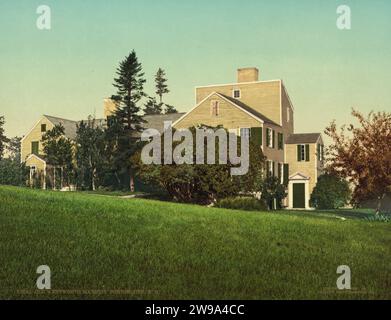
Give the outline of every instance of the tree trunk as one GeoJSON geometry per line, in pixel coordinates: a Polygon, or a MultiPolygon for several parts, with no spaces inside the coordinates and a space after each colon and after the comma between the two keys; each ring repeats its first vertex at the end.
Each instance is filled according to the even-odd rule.
{"type": "Polygon", "coordinates": [[[92,190],[95,191],[96,189],[95,179],[96,173],[96,168],[94,168],[92,174],[92,190]]]}
{"type": "Polygon", "coordinates": [[[53,170],[53,179],[54,181],[53,186],[53,190],[56,190],[56,168],[54,165],[53,170]]]}
{"type": "Polygon", "coordinates": [[[134,178],[132,173],[130,173],[130,192],[134,192],[135,191],[134,182],[134,178]]]}
{"type": "Polygon", "coordinates": [[[121,185],[121,181],[119,177],[118,178],[118,173],[116,172],[115,171],[114,175],[117,180],[117,181],[119,188],[121,185]]]}
{"type": "Polygon", "coordinates": [[[382,202],[382,201],[384,198],[386,194],[384,192],[382,195],[378,197],[376,212],[376,215],[379,215],[380,213],[382,202]]]}

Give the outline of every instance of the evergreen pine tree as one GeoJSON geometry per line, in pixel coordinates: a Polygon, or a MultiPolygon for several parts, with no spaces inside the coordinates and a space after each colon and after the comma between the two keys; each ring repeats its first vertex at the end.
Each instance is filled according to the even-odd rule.
{"type": "Polygon", "coordinates": [[[120,64],[117,70],[117,78],[114,79],[114,85],[117,89],[117,93],[115,97],[118,106],[114,116],[116,120],[118,130],[117,134],[118,138],[114,157],[115,157],[116,168],[120,170],[119,174],[124,175],[129,179],[130,191],[134,190],[133,170],[130,160],[137,148],[137,139],[135,136],[136,133],[141,131],[143,121],[138,104],[141,98],[145,96],[143,89],[145,81],[141,63],[139,62],[134,49],[120,64]]]}
{"type": "Polygon", "coordinates": [[[157,103],[156,98],[150,96],[144,106],[144,108],[143,110],[145,115],[151,115],[162,114],[162,103],[157,103]]]}
{"type": "Polygon", "coordinates": [[[178,113],[178,111],[174,108],[176,107],[166,104],[165,105],[165,114],[169,114],[178,113]]]}
{"type": "Polygon", "coordinates": [[[167,80],[165,72],[162,68],[159,68],[155,77],[156,94],[158,95],[160,100],[159,100],[161,105],[163,102],[163,95],[170,92],[169,91],[167,84],[167,80]]]}

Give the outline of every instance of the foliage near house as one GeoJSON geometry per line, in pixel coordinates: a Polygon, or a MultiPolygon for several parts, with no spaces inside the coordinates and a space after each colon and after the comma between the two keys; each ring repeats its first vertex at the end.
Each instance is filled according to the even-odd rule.
{"type": "MultiPolygon", "coordinates": [[[[231,169],[234,165],[229,162],[222,164],[218,164],[219,154],[219,139],[213,140],[215,153],[216,164],[196,164],[196,128],[193,127],[189,129],[192,134],[192,138],[193,146],[190,152],[190,156],[193,164],[164,164],[160,165],[156,164],[144,164],[141,160],[141,151],[132,160],[135,165],[137,173],[141,180],[151,185],[157,185],[167,192],[174,200],[186,203],[211,204],[220,199],[237,195],[241,192],[252,193],[259,191],[259,187],[263,180],[263,170],[265,158],[259,145],[253,141],[250,142],[249,155],[250,163],[248,173],[242,176],[231,177],[231,169]]],[[[210,129],[215,130],[223,128],[214,128],[200,125],[197,129],[210,129]]],[[[184,141],[182,140],[173,144],[173,151],[184,141]]],[[[205,138],[203,150],[207,150],[207,141],[205,138]]],[[[164,163],[164,154],[161,152],[161,163],[164,163]]],[[[164,134],[160,141],[163,145],[164,138],[164,134]]],[[[240,149],[240,141],[238,141],[238,146],[240,149]]],[[[230,150],[227,146],[227,154],[230,150]]]]}
{"type": "Polygon", "coordinates": [[[163,104],[156,101],[156,98],[152,97],[148,97],[148,99],[144,105],[144,107],[143,111],[145,115],[151,115],[162,114],[162,112],[163,104]]]}
{"type": "MultiPolygon", "coordinates": [[[[0,187],[0,259],[3,263],[0,269],[0,298],[67,299],[77,298],[96,299],[102,298],[121,299],[391,299],[390,284],[391,264],[391,224],[348,218],[344,221],[336,218],[339,212],[297,212],[283,211],[279,213],[238,211],[138,199],[129,200],[112,197],[0,187]],[[50,266],[52,273],[52,290],[36,291],[36,267],[43,264],[50,266]],[[349,265],[353,273],[352,290],[337,290],[337,267],[342,264],[349,265]]],[[[352,211],[351,216],[360,216],[352,211]]]]}
{"type": "Polygon", "coordinates": [[[280,180],[276,177],[268,176],[265,180],[260,186],[261,198],[269,209],[273,210],[282,208],[282,204],[283,200],[287,195],[285,186],[281,184],[280,180]]]}
{"type": "Polygon", "coordinates": [[[325,132],[333,141],[328,150],[328,159],[330,163],[329,171],[343,178],[347,178],[349,182],[353,183],[355,187],[352,200],[356,204],[369,199],[378,199],[377,212],[379,212],[382,200],[390,190],[391,186],[391,113],[383,112],[372,112],[366,117],[359,112],[353,109],[352,114],[359,124],[358,126],[351,124],[347,126],[342,126],[339,131],[334,121],[326,128],[325,132]]]}
{"type": "Polygon", "coordinates": [[[268,207],[266,206],[262,200],[257,199],[253,197],[247,197],[239,196],[237,197],[232,197],[219,200],[216,204],[216,207],[219,208],[232,209],[248,211],[267,211],[268,207]]]}
{"type": "Polygon", "coordinates": [[[351,193],[350,191],[348,182],[346,180],[342,179],[335,175],[329,174],[324,174],[318,178],[318,181],[311,195],[310,204],[313,207],[317,209],[335,209],[340,208],[344,206],[349,202],[351,193]]]}
{"type": "Polygon", "coordinates": [[[103,128],[98,126],[95,119],[90,118],[87,122],[82,122],[77,126],[76,147],[76,173],[78,186],[83,190],[88,189],[95,191],[99,184],[100,186],[99,179],[103,172],[105,155],[105,136],[103,128]]]}
{"type": "Polygon", "coordinates": [[[73,143],[70,139],[65,136],[65,130],[63,125],[59,124],[54,126],[53,129],[46,131],[42,138],[43,148],[47,164],[53,167],[54,172],[53,175],[53,182],[54,186],[57,186],[57,181],[60,181],[60,187],[63,187],[65,180],[68,186],[73,182],[74,176],[74,162],[73,164],[74,154],[73,143]],[[60,175],[59,179],[56,179],[56,172],[58,168],[60,171],[60,175]]]}
{"type": "Polygon", "coordinates": [[[7,137],[4,134],[4,128],[5,120],[3,116],[0,116],[0,159],[2,159],[4,151],[5,151],[6,144],[8,141],[7,137]]]}

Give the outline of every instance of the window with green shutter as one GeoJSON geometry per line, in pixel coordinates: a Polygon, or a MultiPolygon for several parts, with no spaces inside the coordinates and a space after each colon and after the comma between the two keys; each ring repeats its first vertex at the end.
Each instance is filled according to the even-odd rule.
{"type": "Polygon", "coordinates": [[[278,163],[278,173],[277,171],[279,183],[281,183],[282,177],[282,164],[280,163],[278,163]]]}
{"type": "Polygon", "coordinates": [[[309,149],[309,145],[307,144],[305,145],[297,145],[297,161],[301,162],[304,161],[308,162],[310,160],[309,157],[310,153],[309,149]]]}
{"type": "Polygon", "coordinates": [[[272,130],[272,148],[275,148],[275,130],[272,130]]]}
{"type": "Polygon", "coordinates": [[[37,155],[38,155],[39,151],[39,142],[35,141],[33,142],[31,142],[31,153],[37,155]]]}

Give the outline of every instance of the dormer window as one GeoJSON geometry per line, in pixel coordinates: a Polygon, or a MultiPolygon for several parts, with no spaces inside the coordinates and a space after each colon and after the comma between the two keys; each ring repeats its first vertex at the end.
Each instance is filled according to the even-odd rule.
{"type": "Polygon", "coordinates": [[[234,91],[233,89],[233,98],[238,99],[242,98],[241,97],[241,91],[239,89],[235,89],[234,91]]]}
{"type": "Polygon", "coordinates": [[[219,101],[215,100],[211,101],[211,115],[215,117],[217,117],[219,114],[219,101]]]}

